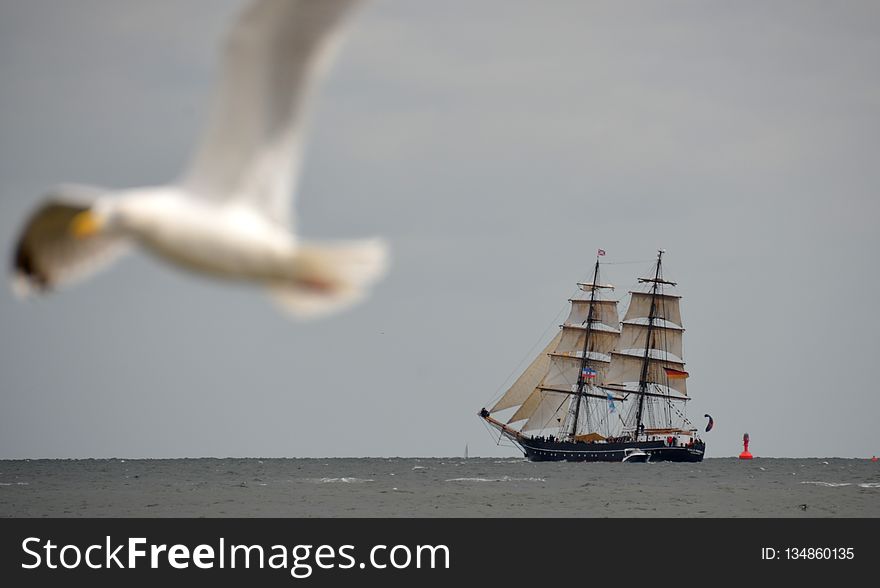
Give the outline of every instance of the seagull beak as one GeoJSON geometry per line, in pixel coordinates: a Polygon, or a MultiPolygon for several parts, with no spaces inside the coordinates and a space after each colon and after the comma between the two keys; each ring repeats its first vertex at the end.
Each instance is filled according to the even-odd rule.
{"type": "Polygon", "coordinates": [[[92,211],[88,210],[74,216],[69,225],[69,230],[74,237],[81,239],[87,238],[95,235],[102,229],[103,224],[99,218],[92,211]]]}

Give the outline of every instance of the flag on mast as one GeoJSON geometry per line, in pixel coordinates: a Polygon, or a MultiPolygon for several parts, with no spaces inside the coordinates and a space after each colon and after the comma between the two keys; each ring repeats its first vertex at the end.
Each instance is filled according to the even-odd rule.
{"type": "Polygon", "coordinates": [[[672,379],[684,379],[689,376],[688,372],[667,367],[663,367],[666,374],[667,378],[672,379]]]}
{"type": "Polygon", "coordinates": [[[604,249],[598,249],[597,254],[597,256],[604,256],[606,253],[604,249]]]}
{"type": "Polygon", "coordinates": [[[609,405],[609,409],[612,413],[616,412],[616,406],[614,402],[614,398],[612,394],[610,392],[606,392],[607,397],[609,405]]]}

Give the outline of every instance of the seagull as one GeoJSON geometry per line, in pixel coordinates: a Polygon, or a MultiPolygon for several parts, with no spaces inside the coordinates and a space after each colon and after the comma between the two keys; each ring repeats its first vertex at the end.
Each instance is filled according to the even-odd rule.
{"type": "Polygon", "coordinates": [[[229,31],[224,50],[220,80],[203,135],[188,168],[174,184],[113,191],[79,185],[62,185],[52,190],[23,226],[13,257],[13,288],[20,294],[45,293],[86,277],[135,246],[190,272],[263,285],[284,310],[299,318],[324,316],[349,307],[363,298],[369,287],[385,274],[389,249],[382,238],[327,242],[303,241],[293,232],[291,202],[299,170],[308,103],[341,40],[342,24],[359,0],[256,0],[247,5],[229,31]]]}

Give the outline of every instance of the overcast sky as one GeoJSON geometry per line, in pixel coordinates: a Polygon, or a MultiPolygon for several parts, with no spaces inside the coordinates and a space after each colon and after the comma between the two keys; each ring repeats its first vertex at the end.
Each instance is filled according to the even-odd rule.
{"type": "MultiPolygon", "coordinates": [[[[509,446],[498,447],[475,413],[500,393],[531,350],[550,338],[576,282],[588,277],[597,247],[608,253],[603,271],[621,296],[649,266],[658,246],[666,249],[666,276],[681,285],[691,420],[702,428],[708,411],[717,424],[705,437],[709,456],[735,456],[747,431],[755,456],[880,456],[880,394],[877,390],[880,184],[880,5],[873,2],[623,2],[475,0],[372,0],[356,14],[343,50],[319,96],[296,207],[300,232],[314,238],[385,235],[393,247],[393,269],[364,304],[329,319],[300,324],[284,317],[260,290],[192,277],[139,253],[93,279],[45,299],[24,303],[0,288],[0,457],[442,456],[519,454],[509,446]]],[[[159,183],[175,178],[193,148],[216,71],[217,40],[241,5],[239,1],[1,0],[0,13],[0,244],[9,258],[21,223],[53,183],[78,182],[118,188],[159,183]]]]}

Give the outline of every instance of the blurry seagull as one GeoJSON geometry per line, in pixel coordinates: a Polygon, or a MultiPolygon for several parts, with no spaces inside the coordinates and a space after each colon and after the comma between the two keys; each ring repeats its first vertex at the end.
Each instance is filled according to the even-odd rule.
{"type": "Polygon", "coordinates": [[[299,168],[307,102],[338,43],[341,22],[357,0],[256,0],[246,8],[228,35],[221,79],[210,119],[190,167],[177,184],[112,192],[88,187],[62,186],[53,190],[24,226],[14,257],[14,287],[19,293],[46,291],[85,276],[112,260],[133,243],[182,268],[223,278],[254,282],[265,285],[286,310],[299,317],[321,316],[354,304],[385,271],[388,248],[381,239],[320,243],[301,242],[290,228],[291,199],[299,168]]]}

